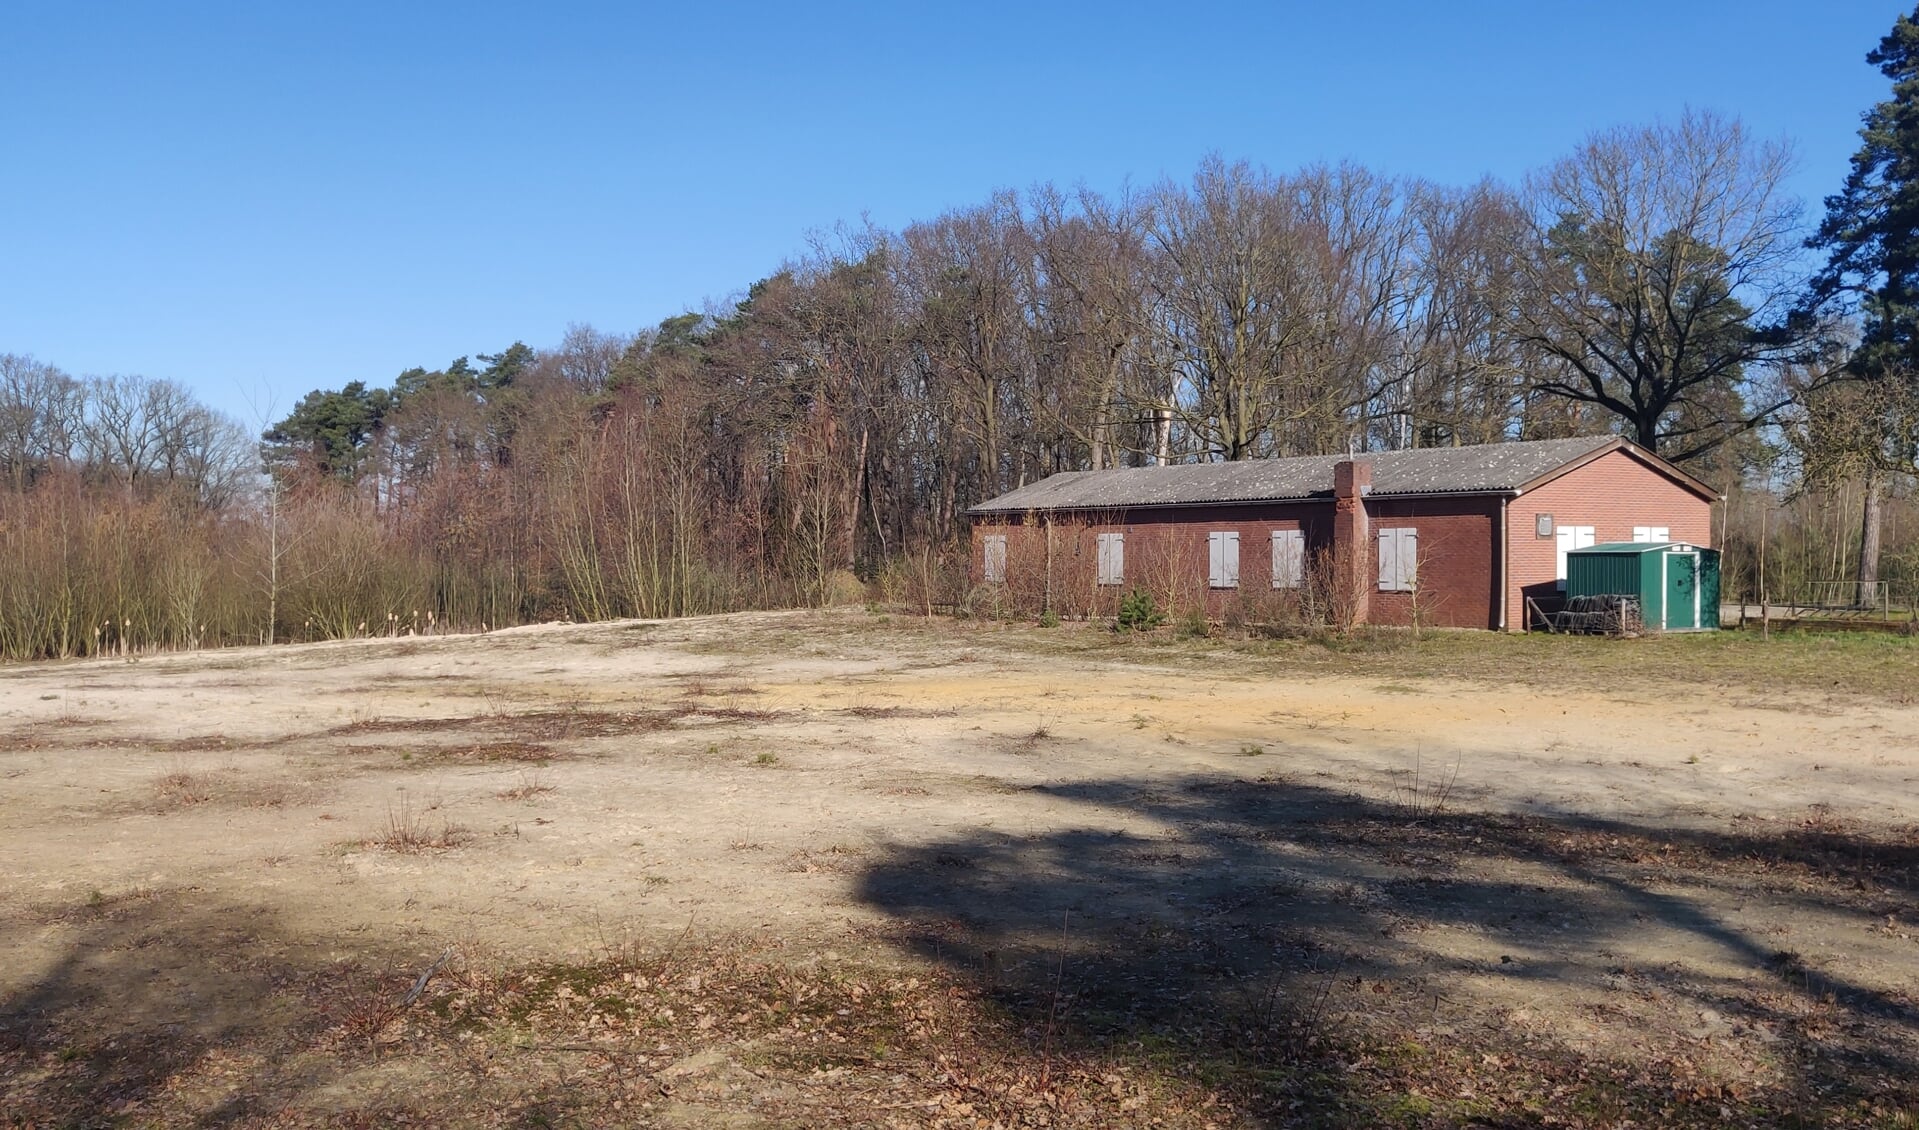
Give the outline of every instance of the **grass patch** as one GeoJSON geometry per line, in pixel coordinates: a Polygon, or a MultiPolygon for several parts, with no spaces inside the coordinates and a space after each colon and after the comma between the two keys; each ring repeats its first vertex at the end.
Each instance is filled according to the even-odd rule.
{"type": "Polygon", "coordinates": [[[1867,697],[1901,703],[1919,702],[1919,685],[1911,675],[1919,665],[1919,639],[1876,633],[1802,631],[1776,634],[1769,640],[1749,631],[1675,633],[1629,640],[1542,634],[1517,635],[1474,631],[1435,631],[1416,636],[1408,630],[1374,628],[1343,637],[1272,639],[1246,635],[1180,639],[1168,634],[1114,633],[1071,623],[1055,630],[1012,628],[975,629],[975,644],[1028,655],[1124,660],[1154,666],[1229,668],[1237,675],[1301,673],[1386,678],[1376,689],[1383,693],[1427,693],[1407,679],[1440,676],[1488,683],[1593,688],[1662,683],[1867,697]]]}

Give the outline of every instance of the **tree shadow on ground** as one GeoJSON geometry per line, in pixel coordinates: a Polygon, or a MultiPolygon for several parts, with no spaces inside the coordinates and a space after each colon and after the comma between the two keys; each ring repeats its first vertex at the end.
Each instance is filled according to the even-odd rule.
{"type": "Polygon", "coordinates": [[[0,1000],[0,1107],[28,1126],[187,1125],[214,1127],[270,1121],[291,1104],[359,1076],[343,1109],[379,1109],[382,1080],[376,1040],[394,1016],[395,985],[419,959],[398,949],[358,945],[346,959],[329,939],[297,938],[270,909],[216,900],[192,889],[94,897],[78,905],[44,909],[36,928],[60,938],[60,956],[0,1000]]]}
{"type": "Polygon", "coordinates": [[[1033,790],[1084,812],[1081,826],[1027,836],[983,832],[891,851],[860,878],[860,897],[896,920],[897,942],[981,982],[1026,1023],[1027,1054],[1117,1056],[1201,1075],[1251,1124],[1566,1125],[1897,1125],[1919,1107],[1919,1022],[1908,919],[1917,918],[1919,841],[1862,835],[1828,823],[1717,836],[1604,821],[1441,811],[1431,796],[1381,802],[1272,777],[1068,783],[1033,790]],[[1793,937],[1818,941],[1827,954],[1795,952],[1778,931],[1789,920],[1793,937]]]}

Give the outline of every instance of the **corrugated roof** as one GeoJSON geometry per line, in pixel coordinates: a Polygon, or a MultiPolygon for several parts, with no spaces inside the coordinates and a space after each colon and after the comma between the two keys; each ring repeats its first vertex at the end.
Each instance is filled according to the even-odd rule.
{"type": "Polygon", "coordinates": [[[1297,500],[1331,497],[1335,464],[1353,458],[1372,463],[1372,496],[1488,493],[1517,490],[1559,468],[1621,441],[1611,435],[1567,439],[1404,450],[1360,455],[1332,455],[1059,473],[977,505],[969,513],[980,514],[1054,510],[1106,510],[1139,507],[1297,500]]]}

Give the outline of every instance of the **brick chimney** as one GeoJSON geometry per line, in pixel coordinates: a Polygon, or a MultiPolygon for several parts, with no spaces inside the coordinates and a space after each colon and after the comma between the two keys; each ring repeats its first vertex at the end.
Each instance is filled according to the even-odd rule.
{"type": "Polygon", "coordinates": [[[1373,562],[1370,525],[1364,498],[1371,489],[1372,467],[1369,461],[1348,459],[1336,463],[1334,490],[1333,560],[1337,589],[1335,599],[1350,602],[1352,624],[1362,624],[1368,622],[1370,599],[1375,579],[1371,574],[1373,562]]]}

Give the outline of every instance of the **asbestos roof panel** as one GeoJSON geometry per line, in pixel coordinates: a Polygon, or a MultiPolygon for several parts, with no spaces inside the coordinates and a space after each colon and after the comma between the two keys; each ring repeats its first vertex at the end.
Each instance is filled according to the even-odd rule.
{"type": "Polygon", "coordinates": [[[1332,496],[1335,465],[1350,458],[1372,463],[1371,497],[1513,491],[1574,461],[1620,441],[1610,435],[1568,439],[1406,450],[1355,455],[1331,455],[1058,473],[975,506],[969,513],[982,514],[1053,510],[1101,510],[1161,506],[1307,500],[1332,496]]]}

